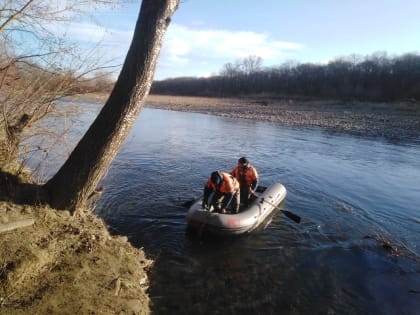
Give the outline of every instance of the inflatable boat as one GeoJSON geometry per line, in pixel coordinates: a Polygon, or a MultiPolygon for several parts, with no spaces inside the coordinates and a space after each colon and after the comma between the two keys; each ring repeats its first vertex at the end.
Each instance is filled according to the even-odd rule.
{"type": "Polygon", "coordinates": [[[228,213],[224,214],[210,211],[202,207],[202,197],[196,199],[189,209],[187,215],[188,229],[199,231],[201,234],[204,230],[213,234],[224,236],[225,235],[237,235],[251,232],[261,227],[269,219],[271,214],[275,214],[280,208],[277,206],[283,202],[287,194],[286,188],[281,183],[275,183],[267,187],[258,187],[254,196],[248,207],[242,210],[238,213],[228,213]]]}

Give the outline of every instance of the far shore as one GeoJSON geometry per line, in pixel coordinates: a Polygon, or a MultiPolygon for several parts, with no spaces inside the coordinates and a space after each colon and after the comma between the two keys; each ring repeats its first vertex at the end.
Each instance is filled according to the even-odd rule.
{"type": "MultiPolygon", "coordinates": [[[[199,113],[226,117],[257,120],[273,122],[289,126],[311,127],[320,128],[333,132],[338,132],[370,137],[383,137],[395,141],[403,139],[415,139],[420,140],[420,101],[408,100],[397,102],[360,102],[325,100],[311,100],[300,98],[278,98],[263,96],[226,98],[161,95],[150,94],[146,99],[145,107],[167,110],[199,113]]],[[[80,99],[105,102],[108,95],[102,94],[80,95],[80,99]]]]}
{"type": "Polygon", "coordinates": [[[420,103],[410,100],[394,103],[351,102],[285,99],[262,97],[232,98],[191,97],[158,95],[149,95],[146,101],[146,107],[169,110],[193,112],[228,117],[269,121],[291,126],[318,127],[326,129],[330,131],[343,132],[365,136],[378,136],[396,140],[404,138],[420,138],[420,103]]]}

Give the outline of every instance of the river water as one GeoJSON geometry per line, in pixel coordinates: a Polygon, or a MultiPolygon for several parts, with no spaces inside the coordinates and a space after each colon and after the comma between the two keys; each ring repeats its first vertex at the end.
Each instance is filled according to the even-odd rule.
{"type": "Polygon", "coordinates": [[[398,143],[376,138],[365,138],[307,128],[292,128],[273,123],[219,117],[207,115],[145,108],[125,144],[102,182],[105,192],[98,203],[96,212],[108,223],[112,233],[126,235],[134,246],[143,248],[155,264],[150,276],[150,294],[154,314],[402,314],[420,314],[420,139],[406,139],[398,143]],[[261,184],[266,186],[274,182],[282,182],[288,191],[285,208],[303,218],[299,225],[280,213],[276,214],[267,228],[256,233],[233,238],[191,237],[186,234],[185,203],[200,195],[207,177],[214,170],[232,170],[240,156],[247,156],[259,171],[261,184]]]}

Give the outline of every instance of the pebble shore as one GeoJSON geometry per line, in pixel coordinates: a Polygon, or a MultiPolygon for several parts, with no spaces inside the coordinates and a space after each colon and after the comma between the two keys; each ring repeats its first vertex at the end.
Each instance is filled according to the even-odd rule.
{"type": "Polygon", "coordinates": [[[347,103],[336,101],[318,101],[260,98],[219,98],[149,95],[145,103],[147,107],[178,111],[184,111],[236,118],[251,119],[274,122],[290,126],[317,127],[334,132],[342,132],[371,137],[383,137],[396,141],[403,139],[409,139],[420,140],[420,103],[411,101],[395,103],[368,103],[358,102],[347,103]]]}

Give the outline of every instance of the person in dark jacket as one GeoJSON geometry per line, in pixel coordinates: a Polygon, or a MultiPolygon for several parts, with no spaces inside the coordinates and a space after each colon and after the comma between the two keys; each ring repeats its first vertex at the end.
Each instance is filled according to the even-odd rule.
{"type": "Polygon", "coordinates": [[[205,185],[204,190],[204,194],[202,203],[202,207],[211,210],[222,213],[226,213],[229,206],[233,212],[239,212],[240,200],[239,183],[235,177],[230,174],[225,172],[216,171],[212,172],[205,185]]]}

